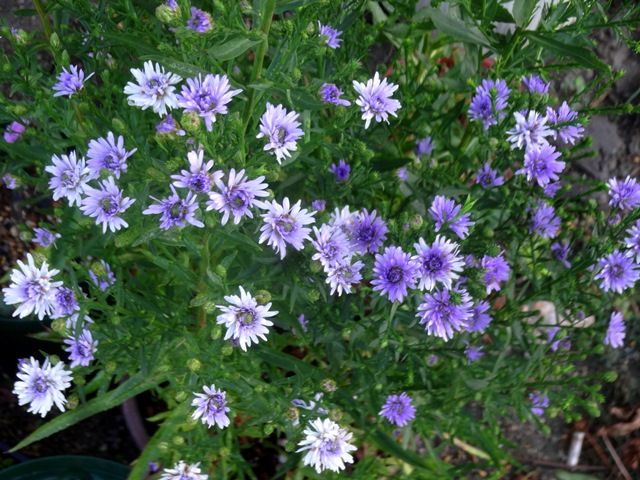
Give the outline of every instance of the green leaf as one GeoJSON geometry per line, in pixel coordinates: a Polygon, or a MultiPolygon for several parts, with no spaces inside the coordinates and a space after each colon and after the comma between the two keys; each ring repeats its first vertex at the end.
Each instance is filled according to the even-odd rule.
{"type": "Polygon", "coordinates": [[[605,71],[610,70],[608,66],[598,58],[594,52],[586,48],[561,42],[555,38],[551,37],[549,33],[541,33],[528,31],[524,33],[531,41],[544,49],[548,50],[560,56],[569,57],[573,59],[581,65],[587,68],[592,68],[598,70],[605,71]]]}
{"type": "Polygon", "coordinates": [[[205,75],[209,73],[209,72],[194,65],[183,62],[167,57],[164,55],[157,55],[144,55],[139,58],[143,61],[150,60],[157,62],[166,69],[174,73],[176,73],[184,77],[194,77],[200,74],[205,75]]]}
{"type": "Polygon", "coordinates": [[[454,16],[450,11],[446,13],[439,9],[427,8],[421,14],[430,17],[438,30],[452,37],[461,41],[490,47],[490,43],[481,31],[476,27],[471,25],[467,25],[463,20],[454,16]]]}
{"type": "Polygon", "coordinates": [[[416,467],[429,470],[428,464],[419,456],[415,453],[405,449],[382,431],[376,428],[372,435],[379,447],[386,452],[406,462],[407,463],[416,467]]]}
{"type": "Polygon", "coordinates": [[[208,49],[207,51],[210,56],[220,61],[224,61],[231,60],[241,55],[252,47],[261,43],[262,39],[252,39],[242,36],[238,36],[223,43],[208,49]]]}
{"type": "Polygon", "coordinates": [[[376,156],[371,161],[371,166],[375,171],[383,172],[397,169],[411,162],[411,158],[407,157],[398,157],[376,156]]]}
{"type": "Polygon", "coordinates": [[[14,452],[65,429],[87,418],[96,414],[110,409],[121,404],[126,400],[152,388],[162,381],[158,376],[150,375],[146,372],[140,372],[106,394],[95,398],[73,410],[68,411],[46,423],[28,436],[9,451],[14,452]]]}
{"type": "Polygon", "coordinates": [[[520,27],[525,27],[529,24],[532,14],[537,3],[537,0],[515,0],[513,7],[513,17],[516,23],[520,27]]]}
{"type": "Polygon", "coordinates": [[[558,480],[596,480],[599,478],[597,477],[585,474],[565,471],[556,471],[555,474],[558,480]]]}

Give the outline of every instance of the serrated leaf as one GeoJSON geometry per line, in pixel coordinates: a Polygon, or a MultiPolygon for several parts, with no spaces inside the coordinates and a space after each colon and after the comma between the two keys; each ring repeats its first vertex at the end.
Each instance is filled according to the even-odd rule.
{"type": "Polygon", "coordinates": [[[527,31],[526,36],[534,43],[541,47],[557,54],[557,55],[571,58],[581,65],[585,67],[603,71],[610,69],[605,63],[600,60],[594,52],[586,48],[575,45],[568,44],[554,38],[548,33],[540,33],[527,31]]]}
{"type": "Polygon", "coordinates": [[[163,380],[157,376],[150,375],[145,372],[140,372],[106,394],[95,398],[71,411],[68,411],[50,421],[36,430],[11,449],[10,452],[14,452],[76,424],[81,421],[98,413],[108,410],[121,404],[126,400],[152,388],[163,380]]]}
{"type": "Polygon", "coordinates": [[[218,45],[211,47],[207,51],[210,56],[220,61],[224,61],[231,60],[241,55],[252,47],[261,43],[262,39],[251,39],[243,36],[239,36],[218,45]]]}

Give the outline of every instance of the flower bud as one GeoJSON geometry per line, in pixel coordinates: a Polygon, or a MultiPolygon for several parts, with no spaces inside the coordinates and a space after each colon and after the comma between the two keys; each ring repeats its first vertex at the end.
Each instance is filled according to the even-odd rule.
{"type": "Polygon", "coordinates": [[[328,393],[332,393],[336,391],[337,387],[336,383],[334,380],[330,379],[325,379],[321,381],[321,389],[328,393]]]}
{"type": "Polygon", "coordinates": [[[310,269],[312,273],[319,273],[322,269],[322,267],[320,263],[314,260],[312,260],[310,264],[310,269]]]}
{"type": "Polygon", "coordinates": [[[172,438],[172,443],[177,446],[183,445],[185,442],[185,438],[179,435],[177,435],[172,438]]]}
{"type": "Polygon", "coordinates": [[[184,129],[188,132],[193,134],[198,132],[200,129],[202,124],[201,117],[195,112],[183,112],[180,123],[184,129]]]}
{"type": "Polygon", "coordinates": [[[318,290],[317,289],[313,289],[308,292],[307,296],[310,302],[314,303],[315,302],[319,300],[320,296],[320,294],[318,290]]]}
{"type": "Polygon", "coordinates": [[[186,400],[188,396],[188,393],[184,391],[181,391],[177,393],[174,398],[175,398],[176,402],[180,403],[186,400]]]}
{"type": "Polygon", "coordinates": [[[202,366],[201,361],[195,358],[192,358],[187,361],[187,366],[189,370],[193,372],[198,372],[201,368],[202,366]]]}
{"type": "Polygon", "coordinates": [[[230,344],[226,343],[225,343],[221,349],[221,354],[224,356],[228,356],[232,354],[233,352],[233,348],[230,344]]]}
{"type": "Polygon", "coordinates": [[[230,449],[227,447],[221,447],[218,452],[221,458],[226,458],[230,456],[230,449]]]}
{"type": "Polygon", "coordinates": [[[274,432],[274,426],[272,423],[268,423],[264,425],[263,429],[264,435],[268,436],[269,435],[274,432]]]}
{"type": "Polygon", "coordinates": [[[70,57],[68,51],[64,49],[61,55],[60,62],[58,62],[62,65],[69,65],[70,61],[70,57]]]}
{"type": "Polygon", "coordinates": [[[18,29],[13,31],[13,34],[17,44],[21,46],[23,46],[27,44],[29,39],[28,33],[24,30],[22,29],[18,29]]]}
{"type": "Polygon", "coordinates": [[[215,266],[215,272],[223,279],[225,279],[227,274],[227,270],[223,265],[219,264],[215,266]]]}
{"type": "Polygon", "coordinates": [[[53,320],[51,324],[51,326],[52,330],[62,336],[66,335],[66,322],[64,318],[58,318],[54,320],[53,320]]]}
{"type": "Polygon", "coordinates": [[[270,292],[269,292],[265,290],[258,290],[256,293],[255,297],[257,302],[262,305],[266,304],[270,302],[272,298],[270,292]]]}
{"type": "Polygon", "coordinates": [[[79,404],[79,400],[77,396],[74,394],[68,396],[67,398],[67,402],[65,406],[68,410],[72,410],[76,408],[79,404]]]}
{"type": "Polygon", "coordinates": [[[115,372],[117,368],[117,364],[115,362],[111,361],[109,362],[107,362],[104,368],[107,373],[113,373],[115,372]]]}
{"type": "Polygon", "coordinates": [[[59,37],[56,32],[53,32],[50,37],[49,40],[50,45],[54,51],[59,49],[61,45],[59,37]]]}
{"type": "Polygon", "coordinates": [[[181,11],[179,5],[174,9],[172,9],[167,5],[163,3],[158,6],[155,11],[155,15],[158,20],[162,23],[170,25],[176,25],[181,18],[181,11]]]}
{"type": "Polygon", "coordinates": [[[213,327],[211,331],[210,338],[213,340],[217,340],[221,338],[222,334],[222,330],[221,326],[217,325],[213,327]]]}
{"type": "Polygon", "coordinates": [[[111,123],[113,128],[116,132],[124,133],[128,130],[127,127],[121,119],[117,118],[113,118],[111,123]]]}
{"type": "Polygon", "coordinates": [[[297,408],[293,407],[289,407],[286,413],[286,417],[291,421],[295,423],[299,420],[299,411],[297,408]]]}

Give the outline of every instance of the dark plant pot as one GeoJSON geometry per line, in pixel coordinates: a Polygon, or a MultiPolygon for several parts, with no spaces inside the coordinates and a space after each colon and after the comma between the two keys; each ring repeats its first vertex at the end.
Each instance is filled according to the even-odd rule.
{"type": "Polygon", "coordinates": [[[0,471],[0,480],[126,480],[130,469],[125,465],[99,458],[84,456],[53,456],[29,461],[0,471]]]}

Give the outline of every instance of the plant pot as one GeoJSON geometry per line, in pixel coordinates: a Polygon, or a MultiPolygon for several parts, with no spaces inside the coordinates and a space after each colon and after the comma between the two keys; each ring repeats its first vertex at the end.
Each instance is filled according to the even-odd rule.
{"type": "Polygon", "coordinates": [[[0,471],[0,480],[126,480],[130,470],[128,466],[95,457],[81,456],[52,456],[28,461],[0,471]]]}

